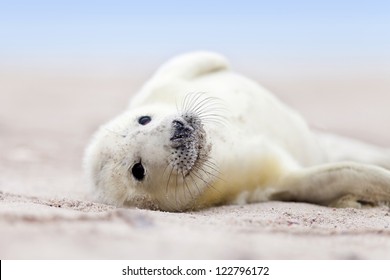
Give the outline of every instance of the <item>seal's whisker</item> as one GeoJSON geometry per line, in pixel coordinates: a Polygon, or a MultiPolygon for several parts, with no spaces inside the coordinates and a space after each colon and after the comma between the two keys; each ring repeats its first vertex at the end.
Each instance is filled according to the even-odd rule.
{"type": "MultiPolygon", "coordinates": [[[[186,197],[185,186],[188,190],[188,191],[192,198],[193,198],[193,196],[187,183],[185,180],[185,177],[183,171],[180,173],[176,174],[175,179],[174,193],[175,199],[176,207],[180,207],[181,203],[181,199],[179,196],[179,189],[182,189],[183,196],[186,201],[186,197]],[[179,184],[179,178],[183,183],[184,184],[179,184]]],[[[169,189],[173,189],[169,187],[172,175],[175,168],[174,166],[171,166],[171,170],[169,174],[166,186],[166,193],[169,197],[169,189]]]]}
{"type": "Polygon", "coordinates": [[[216,98],[212,97],[207,97],[205,93],[192,93],[194,94],[189,94],[185,97],[182,108],[182,112],[192,112],[196,113],[202,108],[206,107],[210,107],[212,105],[216,105],[220,103],[215,102],[216,98]]]}
{"type": "Polygon", "coordinates": [[[182,103],[182,109],[183,111],[187,111],[188,110],[189,102],[190,104],[192,97],[193,99],[193,94],[187,94],[184,98],[184,99],[182,103]]]}
{"type": "Polygon", "coordinates": [[[205,113],[203,114],[199,114],[198,117],[203,121],[209,119],[217,119],[223,121],[227,121],[227,118],[219,114],[215,113],[205,113]]]}
{"type": "Polygon", "coordinates": [[[176,109],[176,111],[179,112],[180,111],[177,99],[175,103],[176,109]]]}
{"type": "MultiPolygon", "coordinates": [[[[179,176],[180,174],[181,182],[182,182],[180,186],[180,187],[182,191],[182,195],[183,196],[179,197],[179,208],[177,209],[181,209],[186,203],[187,199],[187,195],[186,188],[188,187],[185,182],[185,177],[181,173],[177,175],[179,176]],[[184,203],[183,201],[184,198],[184,203]]],[[[191,198],[193,198],[193,197],[189,189],[187,189],[189,192],[191,198]]]]}
{"type": "Polygon", "coordinates": [[[192,181],[196,188],[198,192],[199,197],[201,194],[202,194],[197,183],[196,182],[191,173],[189,173],[188,176],[192,181]]]}
{"type": "Polygon", "coordinates": [[[211,106],[217,106],[218,103],[216,102],[215,98],[210,97],[203,99],[196,104],[194,104],[194,107],[189,110],[196,113],[201,113],[201,110],[209,109],[214,108],[211,106]]]}
{"type": "Polygon", "coordinates": [[[228,112],[227,107],[221,102],[216,101],[214,102],[209,102],[208,104],[204,104],[202,107],[197,110],[198,113],[213,112],[221,112],[222,114],[228,112]]]}
{"type": "Polygon", "coordinates": [[[225,116],[227,109],[223,104],[222,100],[218,98],[210,96],[203,92],[199,92],[197,93],[191,93],[186,95],[183,101],[181,111],[179,109],[178,112],[184,117],[189,114],[194,114],[202,123],[219,124],[227,127],[227,120],[225,116]]]}
{"type": "Polygon", "coordinates": [[[209,108],[201,108],[200,110],[196,111],[194,111],[196,115],[201,116],[212,114],[217,115],[221,117],[223,116],[224,110],[216,107],[211,107],[209,108]]]}
{"type": "Polygon", "coordinates": [[[218,98],[210,96],[207,96],[205,95],[207,94],[204,94],[198,98],[197,99],[195,104],[195,102],[193,103],[191,108],[190,109],[195,111],[197,108],[215,106],[221,106],[222,101],[218,98]],[[206,96],[206,97],[203,98],[201,99],[199,98],[203,96],[206,96]]]}
{"type": "Polygon", "coordinates": [[[202,163],[198,165],[196,165],[197,168],[201,168],[205,166],[211,169],[213,169],[211,170],[218,173],[219,172],[217,166],[213,166],[213,165],[209,163],[207,159],[203,159],[205,160],[202,160],[202,163]]]}
{"type": "Polygon", "coordinates": [[[184,179],[180,173],[180,176],[182,181],[180,186],[182,194],[180,197],[180,201],[182,199],[184,199],[184,201],[187,201],[187,197],[186,186],[184,183],[184,179]]]}
{"type": "Polygon", "coordinates": [[[185,178],[184,173],[182,173],[183,178],[183,182],[186,187],[186,188],[188,191],[192,199],[194,199],[194,196],[193,196],[191,191],[189,187],[185,178]]]}
{"type": "MultiPolygon", "coordinates": [[[[194,171],[192,174],[199,179],[205,184],[206,188],[211,188],[219,193],[221,193],[220,191],[213,186],[212,181],[208,181],[204,179],[201,175],[200,173],[199,175],[197,171],[194,171]]],[[[202,169],[197,169],[200,170],[202,169]]]]}
{"type": "Polygon", "coordinates": [[[194,111],[194,107],[198,104],[198,100],[204,96],[206,94],[202,92],[197,92],[199,93],[193,93],[186,95],[186,100],[188,96],[188,100],[185,108],[182,108],[186,111],[194,111]]]}
{"type": "Polygon", "coordinates": [[[176,207],[179,208],[178,197],[177,198],[178,191],[177,193],[178,189],[178,176],[176,173],[175,184],[175,197],[176,207]]]}
{"type": "Polygon", "coordinates": [[[222,116],[216,115],[209,115],[205,116],[199,116],[200,120],[201,118],[202,123],[215,123],[220,124],[224,126],[227,126],[228,124],[228,122],[225,117],[224,119],[222,116]]]}
{"type": "Polygon", "coordinates": [[[194,171],[190,173],[192,174],[204,183],[207,184],[208,184],[208,181],[205,179],[197,172],[199,169],[198,170],[194,170],[194,171]]]}
{"type": "MultiPolygon", "coordinates": [[[[174,168],[173,165],[169,174],[166,186],[166,193],[168,196],[169,192],[169,185],[171,178],[172,173],[173,173],[174,168]]],[[[168,166],[170,166],[169,164],[168,166]]]]}
{"type": "Polygon", "coordinates": [[[215,179],[213,180],[209,180],[208,184],[209,183],[210,183],[216,180],[222,181],[224,182],[225,180],[219,176],[212,173],[208,172],[207,171],[203,169],[199,169],[199,171],[201,171],[207,175],[208,177],[212,177],[215,179]]]}
{"type": "Polygon", "coordinates": [[[222,175],[221,172],[218,171],[217,167],[213,167],[212,168],[211,163],[209,160],[205,160],[198,168],[198,165],[196,170],[201,171],[205,174],[207,175],[205,176],[211,177],[218,180],[225,181],[218,175],[222,175]],[[206,167],[214,171],[215,173],[208,171],[203,167],[206,167]],[[215,174],[216,173],[218,174],[215,174]]]}
{"type": "Polygon", "coordinates": [[[188,95],[189,99],[188,97],[188,102],[186,108],[187,111],[192,110],[193,107],[204,94],[205,93],[193,93],[188,95]]]}
{"type": "Polygon", "coordinates": [[[220,175],[222,174],[218,169],[217,165],[214,163],[208,160],[207,160],[202,163],[203,165],[208,167],[208,168],[212,169],[212,170],[220,175]]]}
{"type": "MultiPolygon", "coordinates": [[[[211,102],[207,103],[209,100],[210,102],[210,97],[208,97],[203,99],[202,99],[198,102],[193,104],[193,106],[189,109],[192,111],[196,112],[204,106],[209,106],[211,102]]],[[[197,102],[199,99],[198,97],[197,102]]]]}
{"type": "Polygon", "coordinates": [[[177,205],[174,204],[174,201],[173,201],[169,198],[173,196],[170,195],[169,188],[169,184],[173,170],[173,166],[172,168],[167,182],[165,197],[164,201],[167,206],[169,207],[170,211],[175,211],[176,208],[177,210],[177,205]]]}
{"type": "Polygon", "coordinates": [[[204,124],[207,124],[220,125],[224,127],[228,127],[228,123],[226,121],[215,119],[205,119],[207,120],[202,120],[203,125],[204,124]]]}
{"type": "Polygon", "coordinates": [[[164,178],[166,170],[169,169],[167,168],[172,166],[168,163],[164,169],[162,176],[162,178],[164,178]]]}
{"type": "Polygon", "coordinates": [[[191,104],[192,100],[194,94],[191,93],[186,95],[185,96],[183,100],[182,105],[181,107],[182,111],[187,111],[189,106],[191,106],[188,104],[191,104]]]}
{"type": "Polygon", "coordinates": [[[210,120],[214,119],[216,120],[225,121],[225,123],[227,119],[221,115],[214,112],[213,113],[205,112],[206,113],[197,114],[197,117],[202,121],[210,120]]]}
{"type": "Polygon", "coordinates": [[[211,182],[205,185],[206,190],[207,189],[211,189],[219,194],[222,194],[223,192],[215,187],[211,182]]]}

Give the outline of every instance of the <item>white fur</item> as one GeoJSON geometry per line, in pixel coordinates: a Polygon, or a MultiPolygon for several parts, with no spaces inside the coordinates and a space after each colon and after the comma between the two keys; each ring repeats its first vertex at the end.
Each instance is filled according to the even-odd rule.
{"type": "Polygon", "coordinates": [[[358,144],[358,149],[364,146],[363,157],[355,156],[356,150],[343,152],[331,153],[334,144],[312,132],[300,115],[282,103],[269,92],[254,82],[230,70],[226,59],[216,53],[198,52],[180,56],[164,64],[131,101],[128,110],[112,121],[101,127],[94,137],[86,151],[85,162],[87,174],[100,200],[111,204],[176,211],[199,208],[226,203],[247,203],[272,199],[306,201],[327,205],[348,206],[374,205],[390,201],[390,172],[382,168],[359,163],[327,163],[331,159],[335,161],[361,159],[370,164],[389,164],[389,157],[380,157],[382,162],[376,161],[376,157],[381,153],[378,149],[358,144]],[[205,93],[196,95],[199,102],[214,103],[205,108],[209,115],[217,115],[217,121],[210,120],[203,123],[210,162],[197,173],[184,178],[169,166],[171,154],[170,140],[172,120],[180,118],[181,105],[191,93],[205,93]],[[146,178],[141,182],[136,181],[129,171],[132,165],[141,159],[146,168],[146,178]],[[150,115],[153,120],[143,127],[136,121],[142,115],[150,115]]]}

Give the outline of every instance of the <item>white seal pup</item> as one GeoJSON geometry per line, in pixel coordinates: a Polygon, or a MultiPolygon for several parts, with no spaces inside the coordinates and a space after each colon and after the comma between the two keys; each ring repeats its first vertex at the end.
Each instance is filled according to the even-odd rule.
{"type": "Polygon", "coordinates": [[[258,84],[230,70],[226,59],[217,54],[206,52],[197,52],[179,56],[166,63],[155,74],[131,100],[128,110],[100,128],[94,136],[86,151],[84,163],[87,175],[100,202],[123,206],[131,206],[169,211],[181,211],[198,209],[215,205],[239,203],[249,203],[272,200],[299,201],[338,207],[352,207],[373,206],[390,201],[390,166],[390,151],[354,141],[312,132],[301,116],[281,102],[258,84]]]}

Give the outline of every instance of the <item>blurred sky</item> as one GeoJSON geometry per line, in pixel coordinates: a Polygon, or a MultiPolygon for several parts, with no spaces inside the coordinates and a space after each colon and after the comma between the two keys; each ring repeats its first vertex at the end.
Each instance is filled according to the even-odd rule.
{"type": "Polygon", "coordinates": [[[79,0],[53,1],[15,1],[0,1],[0,64],[40,64],[73,63],[103,60],[114,62],[128,61],[132,59],[161,59],[180,52],[201,49],[219,51],[238,60],[250,62],[254,60],[287,61],[309,61],[366,60],[390,63],[390,1],[358,1],[331,0],[323,1],[280,0],[254,1],[243,0],[235,1],[206,0],[188,1],[169,0],[161,1],[142,0],[132,1],[106,0],[83,1],[79,0]]]}

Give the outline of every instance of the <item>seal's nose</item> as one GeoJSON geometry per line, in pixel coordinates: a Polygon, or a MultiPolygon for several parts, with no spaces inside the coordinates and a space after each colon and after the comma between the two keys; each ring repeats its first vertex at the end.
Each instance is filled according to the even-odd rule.
{"type": "Polygon", "coordinates": [[[169,139],[172,141],[178,141],[183,140],[188,138],[193,134],[194,128],[189,125],[184,121],[178,120],[173,120],[172,122],[173,134],[171,138],[169,139]]]}

